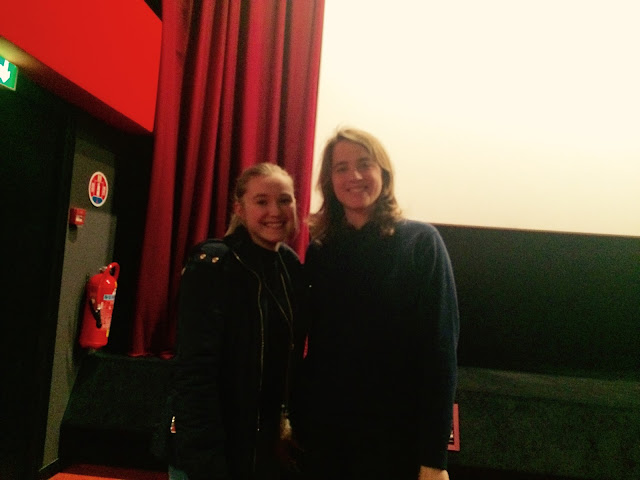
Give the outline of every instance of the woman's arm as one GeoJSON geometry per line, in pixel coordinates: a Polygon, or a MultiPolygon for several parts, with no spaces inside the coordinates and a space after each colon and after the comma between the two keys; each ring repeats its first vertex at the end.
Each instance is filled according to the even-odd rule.
{"type": "Polygon", "coordinates": [[[421,381],[422,396],[421,401],[422,408],[420,425],[421,431],[420,462],[426,475],[433,475],[436,471],[446,469],[448,440],[450,435],[452,418],[452,411],[457,383],[457,347],[459,331],[459,318],[456,289],[451,263],[444,243],[438,232],[434,229],[423,236],[419,251],[416,255],[424,290],[421,296],[420,309],[424,324],[423,377],[421,381]],[[431,466],[431,470],[424,469],[431,466]]]}
{"type": "Polygon", "coordinates": [[[176,394],[174,404],[176,460],[177,466],[188,473],[190,480],[209,479],[229,479],[224,448],[225,435],[221,410],[218,377],[222,348],[225,311],[223,299],[227,297],[225,291],[224,271],[220,263],[213,264],[209,255],[202,258],[196,254],[188,263],[181,279],[178,320],[178,348],[174,373],[173,387],[176,394]]]}

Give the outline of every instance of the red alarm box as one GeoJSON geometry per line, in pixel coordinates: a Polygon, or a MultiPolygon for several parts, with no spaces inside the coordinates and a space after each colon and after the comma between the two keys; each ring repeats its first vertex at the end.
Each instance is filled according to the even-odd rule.
{"type": "Polygon", "coordinates": [[[69,215],[69,225],[79,226],[84,224],[85,222],[86,210],[81,208],[71,207],[69,215]]]}

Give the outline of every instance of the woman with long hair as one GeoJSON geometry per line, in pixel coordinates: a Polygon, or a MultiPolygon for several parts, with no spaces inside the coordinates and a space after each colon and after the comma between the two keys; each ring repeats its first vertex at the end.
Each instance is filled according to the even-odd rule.
{"type": "Polygon", "coordinates": [[[393,169],[385,149],[374,136],[362,130],[348,128],[337,131],[324,148],[318,184],[324,198],[320,209],[310,220],[312,240],[307,252],[305,264],[311,284],[311,321],[307,356],[304,362],[304,384],[296,417],[301,440],[306,451],[305,470],[310,479],[349,479],[408,480],[447,479],[447,448],[451,429],[452,411],[457,378],[457,345],[459,326],[456,292],[451,264],[442,238],[431,224],[403,219],[395,197],[393,169]]]}

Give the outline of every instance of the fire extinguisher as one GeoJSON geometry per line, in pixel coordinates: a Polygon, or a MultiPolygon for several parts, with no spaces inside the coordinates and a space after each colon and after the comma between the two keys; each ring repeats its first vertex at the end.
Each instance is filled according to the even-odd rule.
{"type": "Polygon", "coordinates": [[[101,268],[99,273],[91,277],[86,285],[86,296],[79,343],[81,347],[97,349],[107,345],[116,293],[117,283],[120,268],[118,263],[113,262],[108,265],[101,268]]]}

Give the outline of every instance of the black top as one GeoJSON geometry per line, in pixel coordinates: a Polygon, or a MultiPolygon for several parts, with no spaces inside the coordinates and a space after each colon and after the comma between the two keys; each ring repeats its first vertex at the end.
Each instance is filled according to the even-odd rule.
{"type": "Polygon", "coordinates": [[[310,277],[312,322],[309,337],[309,352],[304,364],[307,380],[302,418],[303,434],[313,435],[339,424],[344,428],[377,434],[391,442],[407,441],[407,448],[415,450],[417,464],[445,469],[457,375],[456,354],[459,326],[456,292],[451,264],[444,244],[436,229],[428,224],[411,221],[400,221],[393,235],[382,235],[376,225],[368,224],[358,231],[347,226],[323,244],[315,242],[308,247],[305,266],[310,277]]]}
{"type": "Polygon", "coordinates": [[[178,342],[169,415],[175,418],[175,433],[169,436],[173,447],[172,465],[185,471],[191,480],[210,479],[239,479],[276,478],[271,474],[259,474],[261,465],[273,465],[273,446],[278,437],[281,405],[288,403],[287,382],[301,356],[306,333],[305,316],[300,314],[300,298],[307,290],[297,256],[289,247],[282,245],[277,252],[267,251],[254,244],[242,226],[222,240],[209,240],[195,247],[190,255],[181,280],[179,305],[178,342]]]}
{"type": "Polygon", "coordinates": [[[273,431],[279,427],[279,415],[274,417],[273,412],[279,412],[284,400],[283,393],[288,388],[286,375],[288,367],[290,348],[293,342],[293,311],[290,296],[292,292],[287,292],[288,272],[284,267],[278,252],[265,249],[254,244],[254,249],[256,253],[256,271],[262,280],[262,286],[266,292],[263,305],[264,325],[264,360],[261,399],[261,429],[266,428],[273,431]]]}

